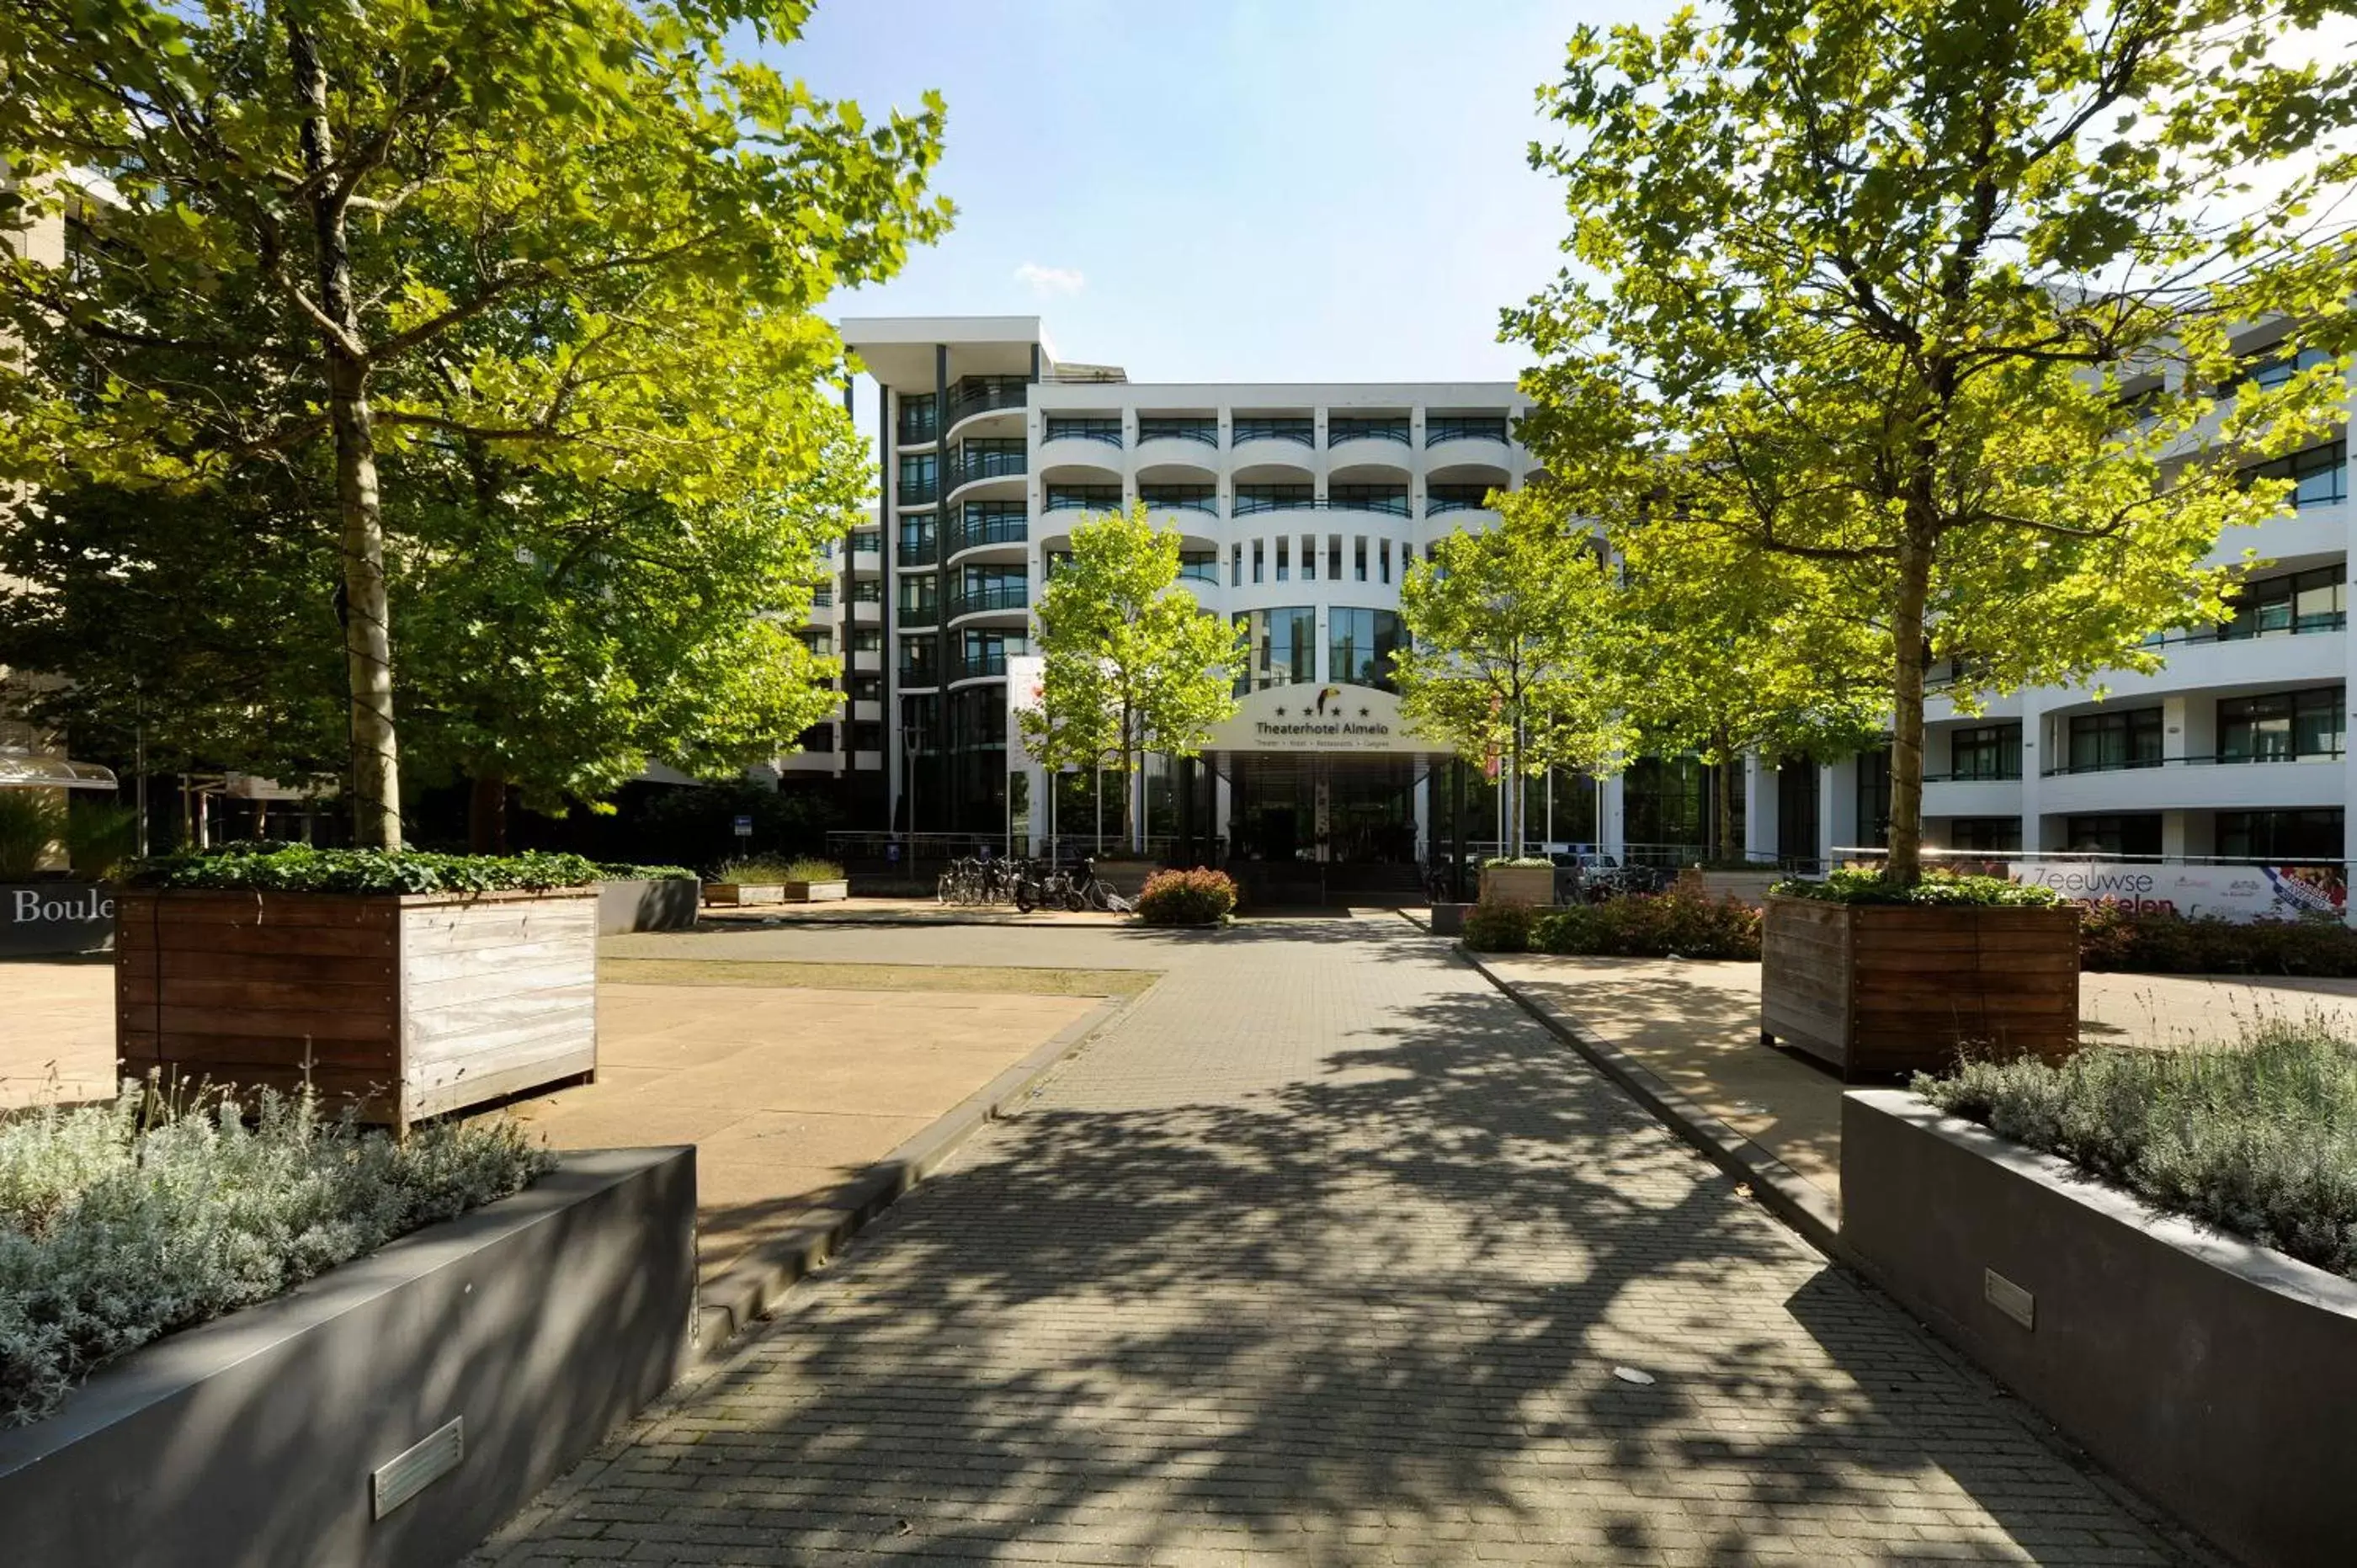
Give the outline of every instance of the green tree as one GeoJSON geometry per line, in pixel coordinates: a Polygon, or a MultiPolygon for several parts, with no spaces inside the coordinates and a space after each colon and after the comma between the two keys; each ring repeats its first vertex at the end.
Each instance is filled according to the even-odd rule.
{"type": "MultiPolygon", "coordinates": [[[[1624,531],[1610,651],[1614,688],[1622,694],[1639,749],[1656,755],[1692,754],[1714,768],[1712,814],[1722,857],[1738,855],[1735,796],[1743,758],[1799,753],[1821,760],[1846,756],[1879,742],[1889,702],[1887,682],[1878,679],[1881,654],[1869,628],[1825,612],[1819,564],[1755,551],[1730,560],[1714,539],[1680,528],[1624,531]]],[[[1562,504],[1544,482],[1501,500],[1503,506],[1562,504]]]]}
{"type": "MultiPolygon", "coordinates": [[[[1019,715],[1028,748],[1050,769],[1069,765],[1111,769],[1128,781],[1141,775],[1146,754],[1185,758],[1198,754],[1214,727],[1236,713],[1232,682],[1241,661],[1242,633],[1202,607],[1179,582],[1179,535],[1154,527],[1142,502],[1132,510],[1083,519],[1071,530],[1071,554],[1052,568],[1034,612],[1043,675],[1039,704],[1019,715]]],[[[1129,812],[1133,847],[1143,848],[1144,811],[1133,806],[1129,812]]]]}
{"type": "MultiPolygon", "coordinates": [[[[404,770],[411,781],[473,780],[475,847],[499,847],[509,785],[541,811],[599,800],[653,760],[699,774],[722,774],[774,756],[840,699],[822,683],[835,671],[796,637],[814,562],[802,542],[820,522],[748,500],[686,509],[651,497],[532,473],[502,487],[495,516],[477,517],[465,475],[413,475],[416,454],[396,459],[388,575],[405,608],[404,770]]],[[[24,691],[25,716],[69,728],[115,755],[128,755],[136,730],[155,771],[234,769],[326,788],[339,773],[344,711],[336,677],[340,630],[320,564],[332,558],[333,523],[298,477],[272,465],[250,465],[193,494],[160,496],[97,486],[47,498],[0,536],[0,571],[23,585],[0,588],[0,661],[64,677],[24,691]]],[[[816,487],[797,495],[839,521],[841,506],[816,487]]]]}
{"type": "Polygon", "coordinates": [[[15,177],[0,223],[69,222],[72,265],[14,260],[0,274],[0,325],[25,346],[0,375],[0,459],[7,478],[60,490],[91,478],[124,485],[190,485],[256,457],[324,444],[333,456],[356,826],[363,842],[398,844],[401,829],[382,459],[420,445],[476,446],[511,465],[650,493],[683,507],[792,489],[818,470],[845,420],[823,388],[841,372],[840,345],[810,311],[833,287],[882,278],[948,220],[923,188],[940,145],[941,105],[875,124],[723,48],[731,27],[791,40],[809,16],[805,0],[420,4],[408,0],[222,0],[196,9],[153,0],[27,0],[0,16],[10,91],[0,98],[0,157],[15,177]]]}
{"type": "Polygon", "coordinates": [[[1691,592],[1743,594],[1756,553],[1813,564],[1808,615],[1871,630],[1893,730],[1890,875],[1919,875],[1926,667],[1962,659],[1989,693],[2156,665],[2147,635],[2218,615],[2228,573],[2201,564],[2226,531],[2274,513],[2286,489],[2254,467],[2320,438],[2341,392],[2357,255],[2335,202],[2351,167],[2334,141],[2357,104],[2357,64],[2305,64],[2301,35],[2327,6],[2264,11],[2229,0],[1736,0],[1715,27],[1686,12],[1655,30],[1579,31],[1563,80],[1541,95],[1565,138],[1532,156],[1566,186],[1572,265],[1504,327],[1536,353],[1527,433],[1572,505],[1605,521],[1617,545],[1653,530],[1684,534],[1691,592]],[[2250,356],[2286,357],[2326,351],[2252,381],[2250,356]]]}
{"type": "Polygon", "coordinates": [[[1555,767],[1595,772],[1611,765],[1626,746],[1628,732],[1613,671],[1620,666],[1617,644],[1624,634],[1613,579],[1586,526],[1552,509],[1508,499],[1500,527],[1443,539],[1430,560],[1411,566],[1401,589],[1402,615],[1412,639],[1394,662],[1404,714],[1413,725],[1467,757],[1498,767],[1515,854],[1527,840],[1527,780],[1555,767]]]}

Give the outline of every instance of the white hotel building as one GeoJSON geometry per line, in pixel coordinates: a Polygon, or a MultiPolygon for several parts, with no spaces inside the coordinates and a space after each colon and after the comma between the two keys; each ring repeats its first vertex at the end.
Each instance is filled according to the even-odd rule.
{"type": "MultiPolygon", "coordinates": [[[[1006,658],[1028,650],[1030,610],[1049,564],[1082,515],[1139,501],[1181,534],[1184,582],[1208,607],[1251,628],[1244,713],[1200,762],[1156,767],[1147,827],[1200,859],[1403,865],[1446,848],[1460,788],[1468,842],[1495,840],[1494,796],[1480,778],[1407,738],[1385,688],[1404,569],[1449,533],[1495,522],[1481,498],[1522,484],[1534,465],[1512,435],[1523,401],[1511,383],[1190,384],[1130,382],[1120,370],[1059,361],[1034,317],[850,319],[842,336],[883,393],[874,416],[882,497],[876,528],[855,536],[811,636],[845,654],[845,709],[780,769],[835,775],[854,828],[1042,839],[1049,829],[1046,778],[1006,748],[1006,658]],[[1329,710],[1361,721],[1337,726],[1297,722],[1329,710]]],[[[2344,628],[2350,482],[2345,435],[2291,461],[2297,491],[2285,514],[2221,550],[2264,557],[2231,624],[2169,640],[2160,674],[2111,676],[2101,703],[2091,689],[2030,689],[1965,718],[1935,698],[1927,742],[1927,836],[1948,848],[2297,860],[2347,856],[2349,636],[2344,628]]],[[[1565,776],[1533,790],[1532,836],[1669,862],[1705,852],[1703,768],[1676,759],[1646,759],[1600,783],[1565,776]]],[[[1879,840],[1889,778],[1886,753],[1831,763],[1760,757],[1745,765],[1743,850],[1803,862],[1879,840]]],[[[1066,779],[1057,830],[1085,836],[1084,779],[1066,779]]],[[[2253,374],[2271,373],[2264,336],[2253,335],[2253,374]]]]}

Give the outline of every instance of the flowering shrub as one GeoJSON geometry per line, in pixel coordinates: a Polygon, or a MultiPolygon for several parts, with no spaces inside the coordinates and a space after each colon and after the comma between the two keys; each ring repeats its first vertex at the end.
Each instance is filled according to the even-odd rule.
{"type": "Polygon", "coordinates": [[[1575,906],[1542,913],[1531,924],[1530,941],[1532,948],[1547,953],[1639,957],[1757,960],[1760,957],[1760,912],[1737,897],[1713,898],[1694,886],[1683,884],[1659,895],[1631,894],[1592,905],[1575,906]]]}
{"type": "Polygon", "coordinates": [[[1534,921],[1533,907],[1526,901],[1511,898],[1499,898],[1480,900],[1465,912],[1462,940],[1467,947],[1477,951],[1508,953],[1528,951],[1534,921]]]}
{"type": "Polygon", "coordinates": [[[1159,926],[1185,926],[1216,924],[1223,921],[1237,905],[1237,887],[1225,872],[1199,867],[1189,870],[1165,870],[1149,876],[1135,904],[1143,923],[1159,926]]]}
{"type": "Polygon", "coordinates": [[[2003,1137],[2053,1154],[2165,1210],[2175,1211],[2329,1271],[2357,1277],[2357,1044],[2333,1036],[2320,1023],[2259,1025],[2241,1044],[2178,1051],[2103,1047],[2082,1050],[2059,1067],[2030,1060],[1964,1062],[1953,1076],[1917,1078],[1915,1090],[1953,1115],[1985,1123],[2003,1137]]]}
{"type": "Polygon", "coordinates": [[[167,1333],[269,1298],[402,1234],[514,1193],[554,1163],[512,1123],[436,1124],[414,1129],[404,1143],[321,1114],[314,1098],[265,1094],[251,1108],[211,1095],[173,1106],[135,1083],[113,1105],[34,1112],[0,1123],[0,1429],[41,1419],[97,1366],[167,1333]]]}
{"type": "Polygon", "coordinates": [[[2187,918],[2174,914],[2139,912],[2107,900],[2083,908],[2081,920],[2082,967],[2086,970],[2156,973],[2228,973],[2340,977],[2357,976],[2357,935],[2329,914],[2239,924],[2213,918],[2187,918]]]}

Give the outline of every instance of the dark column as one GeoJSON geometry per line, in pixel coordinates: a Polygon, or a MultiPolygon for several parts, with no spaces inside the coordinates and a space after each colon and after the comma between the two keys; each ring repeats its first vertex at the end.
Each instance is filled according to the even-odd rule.
{"type": "Polygon", "coordinates": [[[1449,883],[1452,902],[1464,902],[1463,864],[1466,851],[1465,826],[1465,793],[1464,763],[1460,757],[1452,756],[1450,761],[1450,825],[1453,848],[1449,869],[1449,883]]]}
{"type": "Polygon", "coordinates": [[[949,505],[947,496],[952,485],[947,435],[952,417],[948,403],[949,346],[937,343],[935,394],[936,496],[935,499],[937,603],[936,624],[936,695],[933,733],[925,748],[934,761],[931,798],[938,820],[946,832],[959,818],[950,793],[952,772],[949,752],[948,656],[952,640],[947,614],[951,573],[948,564],[949,505]]]}
{"type": "MultiPolygon", "coordinates": [[[[881,650],[878,660],[883,691],[879,710],[882,746],[878,757],[883,771],[880,789],[887,832],[898,825],[899,801],[892,789],[892,757],[900,745],[896,651],[893,621],[897,601],[899,563],[895,473],[893,395],[878,380],[878,447],[880,461],[878,520],[884,589],[879,618],[881,650]]],[[[846,615],[846,638],[853,623],[846,615]]],[[[846,652],[846,668],[853,663],[846,652]]]]}
{"type": "Polygon", "coordinates": [[[1174,858],[1183,867],[1197,859],[1194,842],[1195,798],[1197,774],[1195,758],[1190,757],[1177,758],[1178,853],[1174,858]]]}

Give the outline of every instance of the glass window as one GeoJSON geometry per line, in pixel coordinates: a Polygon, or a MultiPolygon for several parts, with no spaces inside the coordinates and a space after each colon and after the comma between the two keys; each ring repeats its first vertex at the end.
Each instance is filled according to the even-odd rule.
{"type": "Polygon", "coordinates": [[[2330,356],[2319,348],[2304,348],[2292,354],[2276,353],[2256,360],[2243,373],[2241,379],[2261,388],[2274,388],[2287,384],[2297,372],[2330,362],[2330,356]]]}
{"type": "Polygon", "coordinates": [[[1342,542],[1340,535],[1329,535],[1328,542],[1328,558],[1327,577],[1332,581],[1340,581],[1342,575],[1342,542]]]}
{"type": "Polygon", "coordinates": [[[1157,439],[1175,439],[1192,440],[1215,447],[1219,444],[1218,421],[1215,416],[1141,414],[1138,419],[1138,434],[1141,443],[1157,439]]]}
{"type": "Polygon", "coordinates": [[[1179,559],[1179,580],[1216,586],[1218,582],[1218,558],[1216,551],[1182,551],[1179,559]]]}
{"type": "Polygon", "coordinates": [[[1315,421],[1309,415],[1258,415],[1238,414],[1232,423],[1232,442],[1239,444],[1248,441],[1264,439],[1291,441],[1306,446],[1315,446],[1315,421]]]}
{"type": "Polygon", "coordinates": [[[1240,542],[1232,546],[1232,577],[1231,582],[1232,586],[1242,586],[1243,578],[1244,545],[1240,542]]]}
{"type": "Polygon", "coordinates": [[[904,684],[930,685],[937,679],[935,662],[935,640],[931,636],[900,639],[899,678],[904,684]]]}
{"type": "MultiPolygon", "coordinates": [[[[1045,489],[1043,511],[1075,510],[1104,511],[1120,510],[1123,500],[1123,489],[1118,485],[1049,484],[1045,489]]],[[[1022,503],[1013,503],[1019,509],[1022,503]]]]}
{"type": "Polygon", "coordinates": [[[2309,810],[2222,811],[2215,814],[2215,854],[2222,857],[2244,857],[2266,860],[2341,859],[2344,850],[2344,812],[2342,807],[2309,810]]]}
{"type": "Polygon", "coordinates": [[[2013,779],[2020,778],[2021,726],[2017,723],[1959,728],[1953,733],[1951,776],[1957,779],[2013,779]]]}
{"type": "Polygon", "coordinates": [[[881,550],[881,530],[873,528],[854,530],[849,537],[849,547],[853,553],[876,553],[881,550]]]}
{"type": "Polygon", "coordinates": [[[1337,508],[1373,511],[1402,517],[1410,516],[1408,487],[1402,485],[1343,484],[1329,486],[1329,503],[1337,508]]]}
{"type": "Polygon", "coordinates": [[[2345,624],[2345,566],[2337,564],[2302,573],[2246,582],[2235,595],[2233,617],[2220,628],[2221,639],[2233,640],[2341,629],[2345,624]]]}
{"type": "Polygon", "coordinates": [[[1252,581],[1255,585],[1264,582],[1265,569],[1265,554],[1264,541],[1255,538],[1252,542],[1252,581]]]}
{"type": "Polygon", "coordinates": [[[1426,424],[1426,446],[1458,439],[1486,440],[1503,444],[1508,440],[1508,417],[1502,414],[1464,415],[1435,415],[1428,416],[1426,424]]]}
{"type": "Polygon", "coordinates": [[[1987,853],[2015,853],[2022,848],[2021,822],[2018,817],[1971,817],[1951,819],[1943,847],[1962,851],[1987,853]]]}
{"type": "Polygon", "coordinates": [[[1334,414],[1329,418],[1329,444],[1333,445],[1358,439],[1379,439],[1407,445],[1410,441],[1410,420],[1406,414],[1368,416],[1334,414]]]}
{"type": "Polygon", "coordinates": [[[880,652],[882,646],[882,631],[878,628],[856,628],[850,634],[850,647],[856,652],[880,652]]]}
{"type": "Polygon", "coordinates": [[[1392,610],[1338,607],[1329,610],[1328,681],[1394,691],[1393,670],[1395,655],[1405,643],[1400,616],[1392,610]]]}
{"type": "Polygon", "coordinates": [[[1315,505],[1314,486],[1301,483],[1271,483],[1267,484],[1241,484],[1236,487],[1233,515],[1242,517],[1275,510],[1309,507],[1315,505]]]}
{"type": "Polygon", "coordinates": [[[848,726],[850,750],[857,752],[880,752],[884,747],[883,725],[877,721],[855,722],[848,726]]]}
{"type": "Polygon", "coordinates": [[[899,564],[925,564],[935,561],[938,551],[935,516],[929,514],[901,517],[899,523],[899,545],[898,557],[899,564]]]}
{"type": "Polygon", "coordinates": [[[1288,569],[1290,540],[1281,535],[1275,542],[1275,580],[1279,583],[1287,582],[1289,574],[1288,569]]]}
{"type": "Polygon", "coordinates": [[[1885,846],[1889,843],[1890,792],[1891,752],[1887,746],[1860,754],[1856,760],[1855,800],[1859,847],[1885,846]]]}
{"type": "Polygon", "coordinates": [[[1312,682],[1316,678],[1316,612],[1313,607],[1288,607],[1237,613],[1235,622],[1248,628],[1247,667],[1236,680],[1236,694],[1279,685],[1312,682]]]}
{"type": "Polygon", "coordinates": [[[1150,508],[1191,510],[1216,516],[1218,512],[1217,489],[1215,485],[1196,483],[1190,484],[1142,484],[1139,488],[1140,499],[1150,508]]]}
{"type": "Polygon", "coordinates": [[[2336,441],[2292,454],[2284,458],[2249,467],[2243,472],[2254,478],[2291,479],[2293,485],[2285,504],[2295,510],[2336,503],[2347,499],[2347,442],[2336,441]]]}
{"type": "Polygon", "coordinates": [[[834,748],[834,726],[830,721],[813,725],[801,733],[796,739],[796,748],[806,753],[832,752],[834,748]]]}
{"type": "Polygon", "coordinates": [[[1354,540],[1354,580],[1364,583],[1368,580],[1368,559],[1367,540],[1365,536],[1356,536],[1354,540]]]}
{"type": "Polygon", "coordinates": [[[2342,755],[2345,735],[2342,686],[2219,701],[2217,709],[2219,761],[2236,762],[2336,757],[2342,755]]]}
{"type": "Polygon", "coordinates": [[[1386,538],[1378,541],[1378,554],[1381,582],[1388,585],[1391,581],[1392,542],[1386,538]]]}
{"type": "Polygon", "coordinates": [[[903,394],[898,399],[899,440],[906,444],[920,444],[933,440],[938,431],[938,406],[933,393],[903,394]]]}
{"type": "Polygon", "coordinates": [[[2065,821],[2066,849],[2071,853],[2121,856],[2158,856],[2161,853],[2161,817],[2158,812],[2068,817],[2065,821]]]}
{"type": "Polygon", "coordinates": [[[848,683],[848,693],[852,700],[857,702],[881,701],[883,694],[882,677],[877,673],[851,675],[848,683]]]}
{"type": "Polygon", "coordinates": [[[919,504],[934,499],[938,492],[938,460],[936,453],[902,455],[899,463],[898,499],[905,504],[919,504]]]}
{"type": "Polygon", "coordinates": [[[1703,764],[1690,756],[1667,758],[1646,757],[1633,759],[1622,779],[1625,847],[1631,860],[1646,864],[1681,864],[1701,849],[1706,836],[1704,809],[1706,794],[1703,764]]]}
{"type": "Polygon", "coordinates": [[[831,655],[834,650],[833,633],[824,628],[803,628],[797,634],[807,649],[813,655],[824,656],[831,655]]]}
{"type": "Polygon", "coordinates": [[[1124,445],[1123,423],[1120,417],[1049,415],[1044,419],[1044,440],[1075,439],[1094,441],[1117,447],[1124,445]]]}
{"type": "Polygon", "coordinates": [[[871,577],[854,580],[850,585],[849,599],[852,603],[881,603],[883,598],[883,585],[880,578],[871,577]]]}
{"type": "Polygon", "coordinates": [[[931,573],[904,575],[900,579],[898,601],[899,607],[903,613],[932,611],[937,604],[938,578],[931,573]]]}
{"type": "Polygon", "coordinates": [[[2080,715],[2070,719],[2068,772],[2097,771],[2158,766],[2162,757],[2162,709],[2156,707],[2122,712],[2080,715]]]}
{"type": "Polygon", "coordinates": [[[1426,512],[1428,517],[1453,511],[1485,509],[1491,487],[1485,484],[1433,483],[1427,486],[1426,512]]]}

